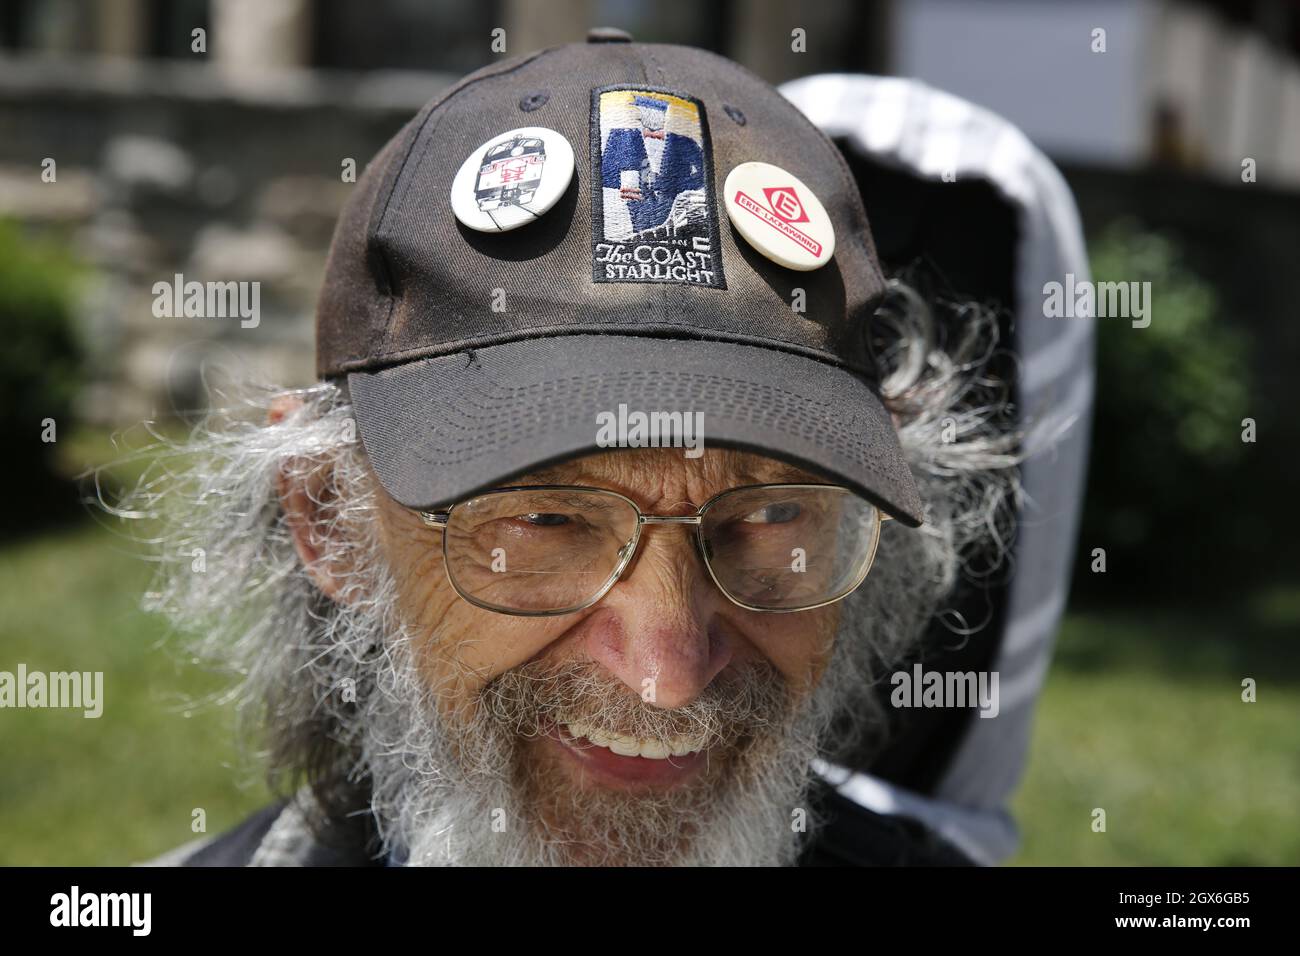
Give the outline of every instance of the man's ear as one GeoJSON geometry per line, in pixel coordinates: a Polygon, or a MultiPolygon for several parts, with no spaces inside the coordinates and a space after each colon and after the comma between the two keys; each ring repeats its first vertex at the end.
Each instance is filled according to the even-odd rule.
{"type": "MultiPolygon", "coordinates": [[[[291,459],[282,463],[277,479],[277,490],[280,504],[298,556],[313,583],[330,600],[340,603],[346,602],[351,598],[345,592],[347,566],[340,564],[340,550],[329,534],[331,527],[326,512],[332,503],[329,499],[332,494],[328,463],[318,463],[316,468],[306,459],[291,459]]],[[[267,421],[274,426],[301,410],[303,404],[299,396],[287,392],[272,399],[267,421]]]]}

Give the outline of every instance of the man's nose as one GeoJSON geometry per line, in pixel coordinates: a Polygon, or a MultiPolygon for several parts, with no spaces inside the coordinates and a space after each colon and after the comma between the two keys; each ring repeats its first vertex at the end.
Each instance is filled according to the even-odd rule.
{"type": "Polygon", "coordinates": [[[667,709],[682,707],[694,700],[731,661],[735,647],[720,613],[724,600],[694,550],[690,527],[664,525],[644,528],[635,561],[600,603],[607,612],[587,637],[587,653],[649,704],[667,709]]]}

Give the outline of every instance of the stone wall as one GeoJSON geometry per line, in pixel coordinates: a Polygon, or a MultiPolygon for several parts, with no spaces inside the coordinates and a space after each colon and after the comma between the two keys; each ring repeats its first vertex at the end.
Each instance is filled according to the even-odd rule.
{"type": "Polygon", "coordinates": [[[334,221],[354,185],[344,181],[344,160],[355,160],[357,173],[389,137],[452,78],[437,74],[345,74],[284,69],[230,81],[206,65],[161,61],[43,58],[0,61],[0,216],[64,237],[94,271],[81,296],[81,317],[92,352],[92,370],[83,399],[85,418],[106,423],[122,423],[202,405],[204,367],[216,365],[279,383],[300,384],[312,380],[312,315],[334,221]],[[193,282],[260,282],[260,310],[257,327],[243,327],[238,318],[156,317],[153,288],[178,274],[193,282]],[[42,176],[52,158],[54,180],[42,176]]]}

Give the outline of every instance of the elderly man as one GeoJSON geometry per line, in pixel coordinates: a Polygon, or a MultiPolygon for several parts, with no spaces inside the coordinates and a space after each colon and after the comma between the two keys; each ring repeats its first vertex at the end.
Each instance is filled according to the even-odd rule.
{"type": "Polygon", "coordinates": [[[837,796],[813,774],[813,761],[880,736],[879,681],[916,643],[954,585],[963,551],[993,532],[1014,489],[1014,438],[1004,426],[1004,402],[980,374],[997,325],[977,310],[947,348],[917,294],[883,279],[860,198],[838,150],[773,89],[729,61],[692,49],[634,44],[615,31],[594,31],[589,40],[481,69],[426,106],[369,165],[337,228],[317,315],[318,387],[265,395],[259,420],[218,414],[181,449],[188,473],[146,483],[124,509],[166,519],[165,558],[206,550],[209,574],[174,566],[151,599],[241,679],[237,699],[262,733],[272,781],[287,797],[227,834],[169,855],[168,862],[207,864],[631,864],[953,863],[965,858],[918,824],[875,816],[837,796]]]}

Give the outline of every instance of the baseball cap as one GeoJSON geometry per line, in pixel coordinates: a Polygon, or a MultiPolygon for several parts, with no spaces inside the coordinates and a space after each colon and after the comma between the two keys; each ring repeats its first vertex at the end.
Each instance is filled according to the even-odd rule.
{"type": "Polygon", "coordinates": [[[464,78],[423,108],[368,164],[336,227],[317,311],[317,369],[322,378],[345,381],[367,454],[384,489],[403,506],[441,508],[543,466],[599,450],[597,421],[618,409],[702,415],[706,443],[780,458],[845,485],[912,527],[922,523],[922,506],[889,414],[881,402],[868,336],[872,315],[886,287],[858,189],[838,149],[772,86],[725,57],[685,46],[634,43],[620,31],[597,29],[579,42],[496,63],[464,78]]]}

